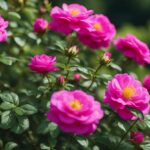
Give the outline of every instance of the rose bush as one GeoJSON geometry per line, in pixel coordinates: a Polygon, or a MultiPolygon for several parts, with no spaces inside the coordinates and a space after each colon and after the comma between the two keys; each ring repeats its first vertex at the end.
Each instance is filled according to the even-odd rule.
{"type": "MultiPolygon", "coordinates": [[[[78,3],[64,2],[66,3],[56,1],[50,2],[47,0],[7,0],[9,1],[1,0],[0,3],[0,99],[0,150],[83,150],[150,150],[150,138],[150,94],[149,96],[150,88],[149,65],[150,61],[149,36],[149,24],[144,24],[144,17],[140,17],[142,23],[140,27],[132,25],[125,21],[127,17],[120,17],[121,9],[115,14],[119,5],[125,4],[124,2],[115,4],[115,11],[110,9],[115,1],[108,2],[103,0],[98,2],[89,1],[78,3]]],[[[149,6],[142,1],[142,4],[133,7],[140,7],[149,6]]],[[[132,19],[129,20],[136,24],[132,19]]]]}

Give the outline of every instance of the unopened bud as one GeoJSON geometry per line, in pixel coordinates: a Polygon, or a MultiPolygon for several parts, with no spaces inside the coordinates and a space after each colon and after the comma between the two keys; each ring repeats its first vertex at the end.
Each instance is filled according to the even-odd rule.
{"type": "Polygon", "coordinates": [[[65,82],[65,80],[64,75],[63,77],[62,75],[58,77],[58,81],[62,86],[65,82]]]}
{"type": "Polygon", "coordinates": [[[76,56],[79,51],[79,48],[78,47],[74,45],[75,46],[70,47],[68,50],[68,55],[72,56],[76,56]]]}
{"type": "Polygon", "coordinates": [[[130,141],[134,143],[139,144],[143,142],[144,140],[144,134],[142,132],[136,131],[138,132],[131,132],[130,135],[130,141]]]}
{"type": "Polygon", "coordinates": [[[111,53],[109,52],[105,52],[103,56],[103,60],[106,62],[109,62],[111,57],[111,53]]]}
{"type": "Polygon", "coordinates": [[[77,73],[75,74],[74,75],[74,80],[79,81],[81,76],[79,75],[81,74],[77,73]]]}

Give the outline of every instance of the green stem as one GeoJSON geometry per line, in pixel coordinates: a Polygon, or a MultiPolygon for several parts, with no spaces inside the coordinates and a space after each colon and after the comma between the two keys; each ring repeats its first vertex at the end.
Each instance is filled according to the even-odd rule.
{"type": "Polygon", "coordinates": [[[117,146],[116,145],[116,150],[120,147],[121,144],[124,139],[134,126],[137,122],[138,120],[139,119],[135,120],[128,130],[126,132],[122,137],[119,142],[117,146]]]}
{"type": "Polygon", "coordinates": [[[46,73],[46,77],[51,88],[51,82],[47,74],[46,73]]]}
{"type": "MultiPolygon", "coordinates": [[[[67,68],[68,70],[67,71],[66,75],[65,80],[68,81],[69,73],[70,75],[70,70],[67,68]]],[[[67,64],[66,62],[66,67],[69,67],[68,66],[70,63],[71,57],[68,57],[67,64]]]]}
{"type": "Polygon", "coordinates": [[[88,88],[87,87],[88,91],[92,86],[95,80],[96,76],[96,75],[99,70],[103,65],[101,63],[96,69],[93,75],[92,81],[88,88]]]}

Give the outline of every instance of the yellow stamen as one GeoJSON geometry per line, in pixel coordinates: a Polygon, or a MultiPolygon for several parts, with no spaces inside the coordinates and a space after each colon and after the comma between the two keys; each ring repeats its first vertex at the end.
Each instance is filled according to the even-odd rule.
{"type": "Polygon", "coordinates": [[[96,24],[95,22],[93,26],[95,30],[101,30],[102,29],[102,25],[100,23],[96,22],[96,24]]]}
{"type": "Polygon", "coordinates": [[[76,16],[80,14],[80,10],[78,9],[74,9],[76,8],[70,10],[70,14],[73,16],[76,16]]]}
{"type": "Polygon", "coordinates": [[[80,110],[82,107],[82,105],[80,101],[76,99],[72,100],[69,104],[72,108],[76,110],[80,110]]]}
{"type": "Polygon", "coordinates": [[[131,98],[135,95],[135,91],[136,92],[134,87],[125,87],[123,91],[123,96],[124,98],[129,100],[131,98]]]}

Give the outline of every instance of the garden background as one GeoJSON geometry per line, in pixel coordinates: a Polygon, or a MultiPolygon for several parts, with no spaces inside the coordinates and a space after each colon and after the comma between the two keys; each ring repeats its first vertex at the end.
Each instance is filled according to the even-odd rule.
{"type": "MultiPolygon", "coordinates": [[[[41,17],[50,21],[51,19],[49,15],[51,8],[58,4],[60,6],[64,3],[77,3],[82,4],[89,9],[93,9],[97,13],[101,13],[106,15],[115,26],[117,30],[117,34],[115,38],[119,36],[125,36],[126,33],[131,33],[135,35],[150,46],[150,0],[69,0],[55,0],[50,1],[46,0],[0,0],[0,15],[10,22],[7,30],[8,34],[7,42],[0,43],[0,92],[1,97],[0,102],[0,114],[1,118],[0,127],[0,150],[38,150],[42,149],[49,150],[85,150],[111,150],[115,149],[115,144],[119,142],[118,138],[126,132],[130,125],[129,123],[124,122],[114,115],[111,119],[107,118],[110,114],[108,106],[103,106],[106,110],[106,120],[102,120],[102,126],[100,126],[97,132],[89,137],[90,138],[84,137],[76,136],[60,132],[58,126],[48,121],[45,114],[49,109],[49,100],[54,90],[62,88],[59,86],[52,90],[47,87],[48,81],[46,77],[37,74],[29,70],[28,65],[32,56],[44,53],[50,55],[57,55],[57,57],[58,67],[63,68],[64,61],[68,61],[61,54],[57,54],[56,48],[57,50],[63,52],[64,46],[66,43],[66,37],[51,31],[44,33],[44,35],[33,33],[33,23],[37,18],[41,17]],[[109,127],[107,123],[111,124],[109,127]]],[[[112,54],[113,63],[111,68],[102,68],[99,78],[102,79],[102,85],[94,90],[95,97],[101,101],[103,100],[107,80],[111,79],[116,73],[125,72],[132,74],[138,79],[142,81],[145,75],[150,74],[150,65],[146,65],[143,67],[130,60],[127,61],[125,57],[112,46],[108,49],[112,54]]],[[[74,73],[80,73],[82,77],[86,76],[87,70],[83,68],[96,66],[95,58],[99,55],[105,50],[93,52],[80,44],[80,57],[73,63],[80,62],[81,66],[76,70],[71,70],[71,84],[65,85],[67,90],[79,86],[72,78],[74,73]]],[[[145,124],[139,125],[139,127],[146,135],[146,139],[141,148],[144,150],[150,150],[150,116],[148,116],[145,124]]],[[[126,140],[122,144],[118,150],[134,150],[134,147],[126,140]]],[[[56,76],[54,72],[49,76],[54,83],[56,81],[58,76],[66,72],[64,68],[64,72],[59,72],[56,76]]],[[[87,87],[89,83],[87,82],[83,82],[83,89],[87,87]]]]}

